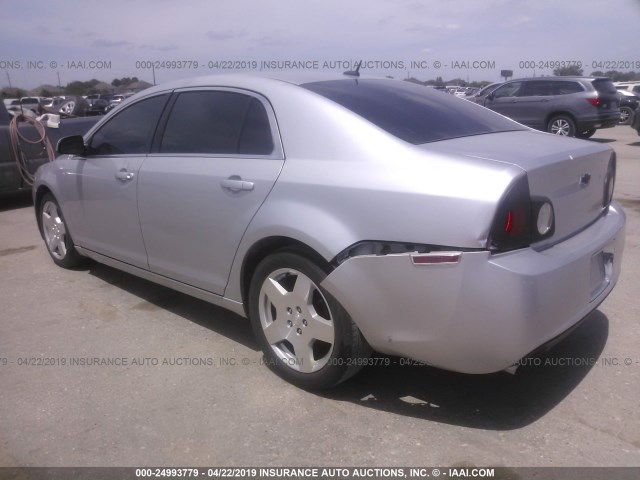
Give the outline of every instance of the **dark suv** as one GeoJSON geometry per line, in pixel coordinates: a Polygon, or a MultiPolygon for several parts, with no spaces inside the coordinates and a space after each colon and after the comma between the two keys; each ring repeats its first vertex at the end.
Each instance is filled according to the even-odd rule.
{"type": "Polygon", "coordinates": [[[478,103],[528,126],[555,134],[585,138],[592,136],[597,129],[613,127],[618,124],[620,117],[618,92],[610,79],[602,77],[538,77],[512,80],[504,83],[478,103]]]}

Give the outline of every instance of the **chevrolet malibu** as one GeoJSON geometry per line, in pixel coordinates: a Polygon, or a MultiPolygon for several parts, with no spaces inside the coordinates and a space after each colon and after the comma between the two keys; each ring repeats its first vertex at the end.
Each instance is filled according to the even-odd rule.
{"type": "Polygon", "coordinates": [[[371,351],[407,357],[444,369],[475,374],[512,370],[518,361],[569,332],[609,295],[619,276],[624,243],[625,214],[612,199],[616,168],[616,154],[605,145],[537,132],[484,108],[437,91],[401,81],[357,77],[350,75],[291,80],[249,76],[221,76],[185,80],[144,90],[100,121],[86,135],[63,138],[58,145],[59,158],[39,168],[33,190],[38,224],[52,260],[61,267],[74,267],[86,257],[219,305],[249,319],[269,365],[285,380],[306,389],[329,388],[350,377],[369,362],[371,351]]]}

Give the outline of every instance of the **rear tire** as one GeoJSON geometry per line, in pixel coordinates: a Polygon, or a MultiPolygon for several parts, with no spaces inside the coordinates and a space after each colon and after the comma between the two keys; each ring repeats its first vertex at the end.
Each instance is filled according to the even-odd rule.
{"type": "Polygon", "coordinates": [[[59,109],[59,113],[76,116],[80,116],[85,114],[89,106],[87,101],[78,95],[77,97],[69,97],[60,105],[59,109]]]}
{"type": "Polygon", "coordinates": [[[264,353],[265,362],[277,375],[300,388],[314,390],[333,387],[358,372],[365,364],[371,353],[370,347],[343,307],[327,292],[320,285],[326,276],[324,271],[308,259],[297,254],[283,251],[268,256],[257,267],[251,282],[249,294],[249,314],[254,332],[264,353]]]}
{"type": "Polygon", "coordinates": [[[574,137],[576,134],[576,129],[574,121],[569,117],[565,115],[561,115],[554,117],[548,122],[547,129],[548,132],[556,135],[563,136],[567,136],[574,137]]]}

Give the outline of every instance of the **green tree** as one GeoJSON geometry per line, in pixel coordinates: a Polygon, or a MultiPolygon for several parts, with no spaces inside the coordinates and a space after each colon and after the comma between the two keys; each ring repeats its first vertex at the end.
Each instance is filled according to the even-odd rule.
{"type": "Polygon", "coordinates": [[[564,67],[552,70],[555,76],[583,76],[583,69],[575,65],[571,65],[573,66],[564,67]]]}

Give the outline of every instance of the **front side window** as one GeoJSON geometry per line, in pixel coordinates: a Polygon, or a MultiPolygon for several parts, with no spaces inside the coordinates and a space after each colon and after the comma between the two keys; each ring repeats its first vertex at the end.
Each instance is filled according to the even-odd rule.
{"type": "Polygon", "coordinates": [[[89,150],[89,155],[109,155],[132,154],[142,154],[147,153],[151,138],[168,97],[168,93],[142,100],[126,108],[113,117],[94,134],[90,141],[89,150]]]}
{"type": "Polygon", "coordinates": [[[522,82],[513,82],[502,86],[497,89],[494,94],[494,98],[513,97],[518,96],[520,93],[522,85],[522,82]]]}
{"type": "Polygon", "coordinates": [[[240,93],[227,91],[194,91],[180,93],[175,102],[170,113],[160,146],[160,153],[205,154],[243,154],[268,155],[272,153],[274,146],[267,112],[261,101],[252,96],[240,93]]]}

